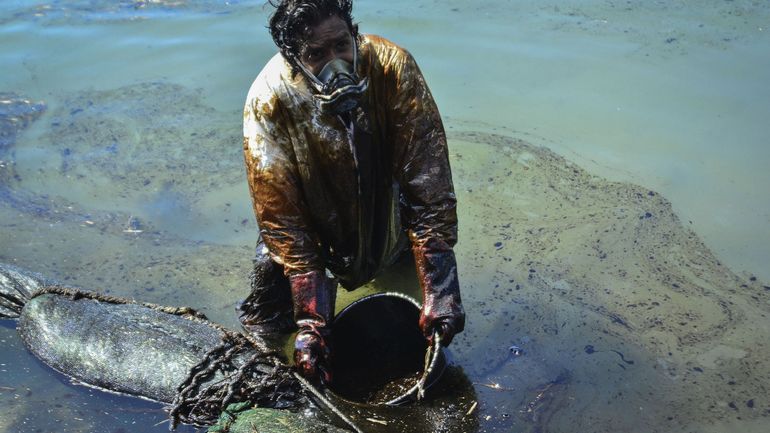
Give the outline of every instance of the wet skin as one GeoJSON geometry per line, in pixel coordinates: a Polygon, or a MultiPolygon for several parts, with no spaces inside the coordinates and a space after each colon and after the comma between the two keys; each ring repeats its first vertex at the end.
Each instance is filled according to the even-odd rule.
{"type": "Polygon", "coordinates": [[[354,59],[352,35],[345,22],[340,18],[336,16],[331,16],[312,27],[307,39],[308,41],[303,47],[300,54],[300,59],[305,66],[316,76],[326,64],[331,61],[338,58],[342,59],[352,64],[354,59]]]}

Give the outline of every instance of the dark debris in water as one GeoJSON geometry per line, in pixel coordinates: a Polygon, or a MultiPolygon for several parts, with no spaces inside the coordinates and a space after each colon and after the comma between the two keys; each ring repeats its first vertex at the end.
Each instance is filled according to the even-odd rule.
{"type": "MultiPolygon", "coordinates": [[[[525,176],[517,172],[518,183],[504,185],[522,196],[539,196],[526,209],[540,216],[535,220],[523,215],[522,210],[488,196],[472,182],[487,183],[487,170],[475,168],[470,157],[455,166],[459,190],[474,189],[475,193],[464,197],[464,221],[482,221],[486,224],[464,224],[466,245],[477,235],[480,254],[488,253],[500,233],[490,215],[518,228],[509,241],[513,264],[496,254],[478,255],[458,247],[458,260],[467,263],[468,305],[490,312],[488,318],[471,323],[452,348],[469,365],[487,348],[510,359],[506,344],[513,332],[526,332],[541,338],[538,348],[528,344],[527,349],[540,354],[505,363],[506,374],[518,369],[524,388],[494,393],[511,401],[511,395],[533,403],[533,417],[525,419],[526,424],[547,432],[554,417],[556,426],[570,416],[575,403],[567,398],[570,380],[551,380],[561,361],[560,354],[595,353],[602,347],[627,347],[640,359],[628,360],[621,351],[592,358],[602,367],[635,365],[617,376],[623,379],[607,378],[609,389],[626,383],[641,389],[662,385],[654,394],[641,393],[617,402],[618,411],[603,411],[589,422],[603,429],[613,425],[640,403],[652,408],[675,404],[688,398],[729,393],[723,401],[734,401],[744,417],[761,410],[749,411],[747,398],[764,394],[765,381],[758,375],[767,359],[759,348],[744,352],[725,348],[732,331],[756,322],[756,310],[740,307],[740,292],[725,295],[723,287],[738,287],[740,279],[723,267],[691,232],[684,230],[665,198],[627,184],[601,182],[572,167],[555,154],[504,138],[479,134],[473,137],[474,150],[510,148],[513,155],[526,152],[535,156],[525,176]],[[649,384],[661,374],[646,375],[644,352],[669,363],[667,369],[690,380],[695,374],[681,359],[707,355],[705,361],[735,367],[733,385],[707,380],[709,374],[698,375],[698,385],[687,379],[649,384]],[[607,258],[600,262],[593,248],[597,235],[612,241],[607,258]],[[581,315],[565,326],[552,318],[573,315],[581,315]],[[488,283],[493,272],[500,272],[500,287],[488,283]],[[569,331],[571,324],[591,324],[579,333],[569,331]],[[676,325],[683,316],[698,329],[676,325]],[[512,325],[479,329],[479,323],[512,325]],[[533,398],[530,392],[544,392],[545,397],[533,398]],[[649,211],[655,218],[637,219],[649,211]],[[703,353],[705,346],[720,350],[703,353]],[[534,237],[526,229],[539,229],[534,237]],[[546,331],[558,326],[559,333],[546,331]]],[[[172,285],[186,289],[173,291],[174,299],[181,293],[195,293],[197,305],[218,305],[223,291],[207,290],[232,277],[231,266],[250,251],[207,247],[194,253],[172,251],[173,243],[163,238],[162,247],[148,249],[152,244],[141,237],[128,236],[136,254],[87,260],[69,272],[84,278],[105,278],[104,287],[117,288],[131,280],[143,296],[158,295],[172,285]],[[155,292],[143,291],[147,287],[159,287],[155,292]],[[197,256],[208,258],[204,266],[197,256]]],[[[138,122],[153,111],[131,99],[133,95],[152,92],[139,86],[101,95],[98,91],[72,97],[76,104],[63,111],[56,127],[104,116],[94,107],[109,106],[111,97],[128,103],[131,108],[114,108],[128,122],[138,122]]],[[[80,147],[71,144],[85,133],[75,128],[64,148],[70,149],[69,172],[82,170],[79,156],[91,149],[106,150],[113,140],[80,147]]],[[[707,414],[697,413],[697,419],[707,423],[734,413],[722,404],[707,414]]],[[[575,367],[575,390],[591,372],[583,365],[575,367]]],[[[46,244],[31,250],[20,241],[15,244],[27,249],[26,261],[37,252],[53,255],[46,244]]],[[[481,397],[478,414],[499,415],[481,397]]],[[[761,301],[754,304],[758,312],[767,303],[766,292],[760,291],[761,301]]],[[[124,152],[123,140],[115,140],[117,156],[124,152]]],[[[239,165],[235,175],[242,176],[241,158],[238,154],[233,163],[239,165]]],[[[516,407],[501,408],[499,414],[516,414],[516,407]]],[[[695,415],[683,413],[683,422],[695,422],[695,415]]],[[[143,184],[148,177],[139,175],[133,185],[143,184]]],[[[60,244],[71,245],[74,237],[69,235],[60,244]]],[[[514,159],[503,165],[515,168],[514,159]]],[[[30,213],[33,224],[42,222],[30,213]]],[[[199,115],[209,113],[204,109],[195,109],[199,115]]],[[[106,168],[97,166],[97,172],[107,173],[106,168]]],[[[750,403],[764,409],[760,400],[750,403]]],[[[82,234],[84,229],[74,228],[73,233],[82,234]]],[[[399,418],[407,426],[409,416],[399,418]]],[[[61,266],[53,259],[50,268],[61,266]]],[[[245,265],[241,265],[240,274],[246,274],[245,265]]],[[[484,369],[491,364],[483,358],[484,369]]],[[[43,198],[33,203],[44,205],[43,198]]],[[[484,379],[475,373],[473,380],[484,379]]]]}
{"type": "Polygon", "coordinates": [[[336,396],[331,396],[333,402],[345,413],[354,419],[358,426],[368,433],[414,433],[418,432],[445,433],[463,433],[480,432],[478,411],[469,411],[479,401],[472,384],[460,366],[449,366],[439,382],[428,390],[425,399],[418,404],[409,404],[397,407],[354,404],[341,400],[336,396]],[[378,420],[384,423],[370,421],[378,420]]]}
{"type": "Polygon", "coordinates": [[[568,404],[568,390],[572,381],[572,373],[566,370],[562,370],[553,380],[538,387],[530,393],[530,397],[526,400],[526,404],[518,411],[523,419],[532,425],[534,431],[548,431],[548,426],[554,415],[566,405],[568,404]]]}
{"type": "Polygon", "coordinates": [[[141,194],[182,191],[187,198],[193,199],[206,192],[242,181],[242,159],[240,143],[240,116],[235,113],[221,113],[204,104],[198,92],[179,85],[163,82],[148,82],[105,91],[86,91],[66,97],[62,108],[52,113],[52,119],[47,139],[56,147],[61,158],[60,175],[76,178],[79,188],[91,188],[95,190],[114,188],[122,198],[141,194]],[[105,185],[105,180],[113,185],[105,185]]]}
{"type": "Polygon", "coordinates": [[[0,160],[2,160],[4,152],[13,146],[18,133],[25,129],[45,112],[46,106],[45,102],[34,101],[11,92],[0,92],[0,160]]]}
{"type": "MultiPolygon", "coordinates": [[[[603,351],[596,350],[596,348],[592,345],[586,345],[584,348],[584,352],[590,355],[595,353],[606,352],[611,352],[616,354],[620,357],[621,361],[626,364],[631,365],[635,364],[635,361],[627,359],[623,353],[617,350],[612,349],[603,351]]],[[[625,369],[625,366],[618,364],[621,368],[625,369]]]]}
{"type": "Polygon", "coordinates": [[[11,182],[20,178],[16,171],[15,162],[13,158],[13,149],[16,143],[17,136],[46,111],[47,106],[44,102],[31,100],[12,92],[0,92],[0,200],[12,194],[9,186],[11,182]]]}

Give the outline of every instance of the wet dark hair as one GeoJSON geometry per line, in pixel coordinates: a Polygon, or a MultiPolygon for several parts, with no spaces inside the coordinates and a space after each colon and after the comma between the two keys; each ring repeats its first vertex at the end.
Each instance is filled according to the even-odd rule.
{"type": "Polygon", "coordinates": [[[269,21],[269,27],[272,38],[285,59],[291,63],[295,73],[298,69],[297,64],[299,60],[300,52],[307,39],[311,28],[330,16],[337,16],[345,22],[352,35],[358,40],[358,24],[353,24],[352,11],[352,0],[269,0],[270,4],[276,8],[269,21]]]}

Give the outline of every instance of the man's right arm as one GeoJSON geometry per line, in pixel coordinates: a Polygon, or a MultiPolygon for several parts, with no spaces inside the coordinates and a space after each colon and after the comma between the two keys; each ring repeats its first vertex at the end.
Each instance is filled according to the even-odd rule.
{"type": "Polygon", "coordinates": [[[392,66],[390,80],[392,116],[396,153],[394,170],[406,203],[404,214],[415,261],[418,278],[423,292],[423,304],[420,317],[420,326],[429,339],[436,331],[441,335],[443,344],[448,345],[455,334],[464,330],[465,314],[461,299],[456,260],[453,248],[457,239],[457,225],[456,202],[448,155],[446,136],[438,109],[422,74],[412,56],[404,50],[398,49],[390,59],[392,66]]]}
{"type": "Polygon", "coordinates": [[[294,361],[300,372],[307,377],[323,376],[325,380],[330,381],[328,363],[330,354],[326,341],[334,307],[336,284],[326,277],[324,264],[320,256],[317,238],[309,223],[309,214],[303,197],[301,183],[289,135],[277,114],[277,98],[271,96],[270,103],[260,102],[260,98],[249,96],[244,111],[244,152],[248,181],[256,217],[261,233],[273,259],[283,265],[290,282],[294,311],[294,318],[299,328],[295,343],[294,361]]]}

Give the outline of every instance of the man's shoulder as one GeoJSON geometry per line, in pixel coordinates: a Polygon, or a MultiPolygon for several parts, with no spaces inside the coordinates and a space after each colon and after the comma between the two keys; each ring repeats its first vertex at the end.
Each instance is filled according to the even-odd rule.
{"type": "Polygon", "coordinates": [[[381,36],[372,34],[365,34],[363,37],[365,47],[367,47],[374,56],[382,61],[386,61],[403,58],[409,56],[409,54],[407,50],[399,45],[381,36]]]}
{"type": "Polygon", "coordinates": [[[246,101],[246,106],[253,106],[274,103],[276,99],[280,98],[280,93],[286,89],[285,82],[292,80],[291,68],[281,55],[277,53],[268,61],[253,82],[249,90],[246,101]]]}

